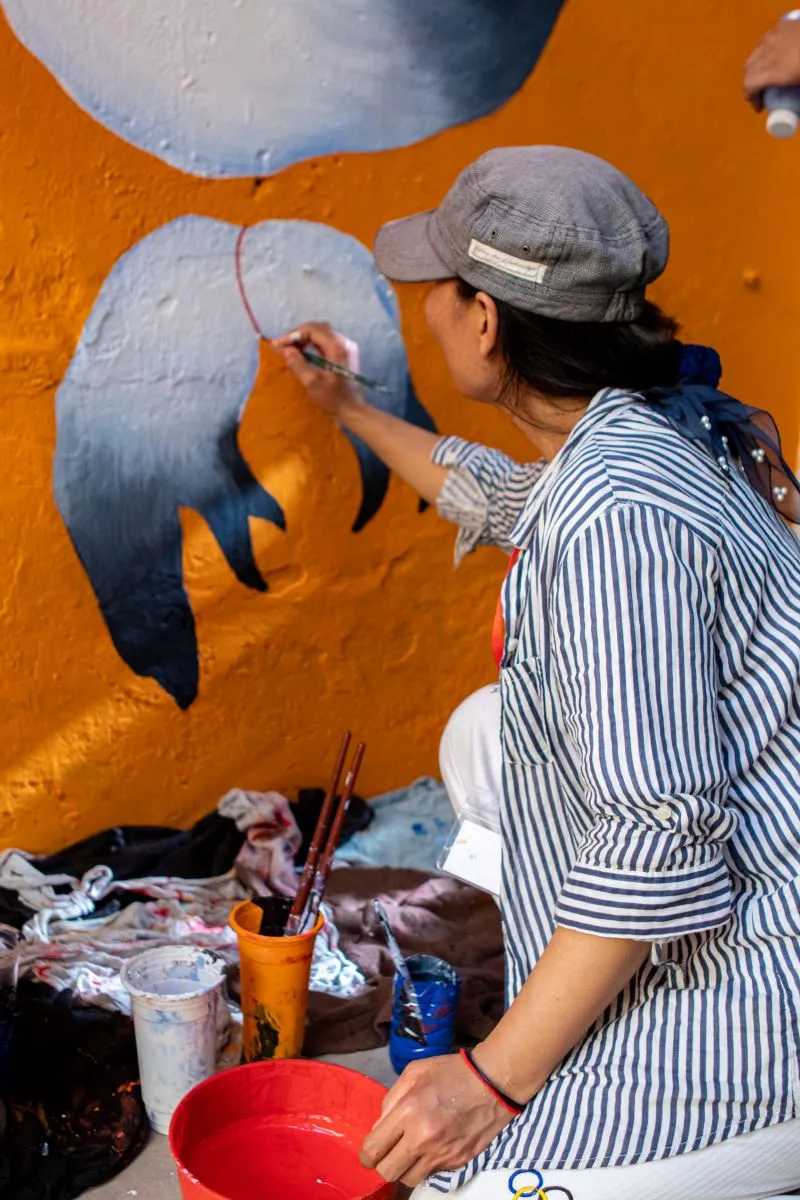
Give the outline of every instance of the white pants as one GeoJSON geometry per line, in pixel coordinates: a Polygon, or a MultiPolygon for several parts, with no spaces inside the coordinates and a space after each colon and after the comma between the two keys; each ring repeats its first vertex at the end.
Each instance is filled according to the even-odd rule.
{"type": "MultiPolygon", "coordinates": [[[[456,1200],[627,1200],[783,1200],[791,1188],[800,1189],[800,1120],[792,1120],[776,1126],[739,1136],[701,1150],[646,1164],[575,1171],[550,1171],[536,1172],[485,1171],[453,1194],[456,1200]]],[[[424,1185],[413,1191],[412,1200],[442,1200],[442,1193],[424,1185]]]]}
{"type": "Polygon", "coordinates": [[[490,807],[499,812],[502,789],[502,756],[500,734],[501,699],[499,684],[494,684],[483,688],[467,698],[453,713],[442,736],[439,755],[442,778],[455,811],[460,814],[466,806],[477,801],[481,806],[490,807]]]}

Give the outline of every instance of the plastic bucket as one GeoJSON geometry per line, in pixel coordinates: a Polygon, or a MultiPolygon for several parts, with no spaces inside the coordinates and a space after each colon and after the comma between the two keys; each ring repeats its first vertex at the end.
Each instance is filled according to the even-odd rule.
{"type": "Polygon", "coordinates": [[[360,1165],[358,1158],[361,1143],[379,1117],[385,1089],[365,1076],[333,1064],[297,1060],[254,1063],[223,1072],[194,1089],[181,1103],[174,1116],[170,1132],[170,1146],[177,1166],[183,1200],[259,1200],[263,1197],[288,1200],[391,1200],[397,1189],[360,1165]]]}
{"type": "Polygon", "coordinates": [[[216,1024],[221,985],[225,971],[224,961],[215,954],[189,946],[168,946],[147,951],[125,964],[120,977],[131,998],[143,1099],[151,1125],[158,1133],[167,1133],[174,1111],[187,1092],[214,1073],[216,1062],[216,1024]]]}
{"type": "Polygon", "coordinates": [[[427,1043],[423,1046],[405,1033],[407,1007],[399,974],[395,979],[389,1043],[390,1059],[395,1070],[399,1075],[410,1062],[417,1059],[444,1055],[452,1052],[461,987],[460,977],[453,967],[441,959],[430,955],[416,955],[408,958],[407,963],[418,996],[427,1043]]]}
{"type": "Polygon", "coordinates": [[[262,910],[248,900],[233,909],[230,923],[238,938],[241,980],[241,1004],[243,1016],[243,1055],[245,1062],[298,1057],[302,1051],[307,1013],[309,979],[315,939],[324,922],[321,915],[312,931],[292,937],[269,937],[259,935],[262,910]]]}

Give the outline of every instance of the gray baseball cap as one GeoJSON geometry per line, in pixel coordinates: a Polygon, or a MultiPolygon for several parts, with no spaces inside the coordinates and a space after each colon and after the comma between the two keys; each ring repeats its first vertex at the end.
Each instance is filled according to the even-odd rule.
{"type": "Polygon", "coordinates": [[[437,209],[389,223],[378,232],[374,253],[379,270],[394,281],[433,281],[456,277],[520,309],[567,321],[625,322],[636,319],[642,311],[646,286],[664,272],[669,256],[669,228],[659,210],[627,177],[602,159],[567,147],[529,146],[492,149],[463,171],[437,209]]]}

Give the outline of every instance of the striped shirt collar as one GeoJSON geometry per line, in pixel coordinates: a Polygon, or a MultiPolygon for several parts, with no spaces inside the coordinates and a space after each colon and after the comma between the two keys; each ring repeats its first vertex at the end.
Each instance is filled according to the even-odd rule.
{"type": "Polygon", "coordinates": [[[621,408],[642,401],[640,394],[609,388],[601,391],[595,395],[569,435],[564,445],[547,466],[533,487],[520,516],[510,533],[510,541],[519,549],[526,549],[533,537],[542,507],[561,469],[570,456],[589,434],[607,419],[610,414],[621,408]]]}

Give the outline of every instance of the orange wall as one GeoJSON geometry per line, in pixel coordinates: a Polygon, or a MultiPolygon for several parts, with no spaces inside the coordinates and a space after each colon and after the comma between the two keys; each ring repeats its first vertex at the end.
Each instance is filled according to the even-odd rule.
{"type": "MultiPolygon", "coordinates": [[[[774,143],[740,100],[740,64],[780,8],[767,0],[570,0],[534,76],[502,113],[410,148],[376,155],[336,156],[300,165],[265,181],[204,182],[181,174],[123,143],[80,111],[0,20],[0,245],[0,351],[3,365],[0,549],[0,809],[2,842],[44,851],[115,821],[189,823],[231,786],[289,789],[323,780],[340,729],[347,723],[370,743],[362,789],[371,794],[435,769],[438,734],[453,704],[492,675],[487,636],[504,560],[487,550],[451,573],[452,532],[431,513],[419,517],[411,491],[394,479],[386,505],[360,536],[348,533],[360,490],[352,450],[285,377],[268,390],[275,363],[267,360],[244,420],[242,446],[251,465],[288,512],[288,535],[255,521],[256,553],[273,590],[265,598],[236,583],[206,528],[193,513],[186,521],[186,575],[201,644],[201,694],[191,711],[182,714],[154,683],[135,677],[117,657],[51,496],[55,393],[99,288],[120,254],[165,221],[192,212],[248,224],[273,216],[323,220],[369,243],[382,220],[435,204],[460,168],[492,145],[528,141],[561,142],[602,154],[630,173],[667,212],[673,227],[674,261],[657,297],[681,318],[691,338],[712,340],[724,357],[728,390],[776,412],[788,447],[797,446],[800,307],[800,144],[774,143]]],[[[418,289],[404,288],[400,295],[414,380],[440,427],[522,451],[522,444],[500,415],[471,408],[454,394],[425,335],[418,289]]]]}

